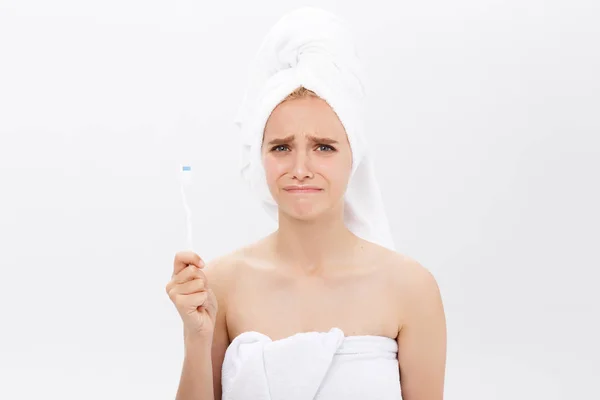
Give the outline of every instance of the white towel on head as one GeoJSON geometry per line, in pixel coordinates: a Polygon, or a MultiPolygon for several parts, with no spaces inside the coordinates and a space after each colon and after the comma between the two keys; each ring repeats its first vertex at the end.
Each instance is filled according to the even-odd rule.
{"type": "Polygon", "coordinates": [[[398,349],[397,342],[391,338],[379,336],[345,336],[339,328],[333,328],[328,332],[304,332],[282,339],[273,341],[266,335],[256,332],[244,332],[234,339],[225,353],[222,370],[222,400],[229,400],[361,400],[365,399],[390,400],[401,400],[401,391],[399,369],[397,355],[398,349]]]}
{"type": "Polygon", "coordinates": [[[359,237],[394,250],[394,246],[366,138],[364,124],[364,108],[365,92],[362,68],[350,30],[345,21],[330,12],[311,7],[303,7],[283,16],[271,29],[263,41],[250,69],[249,84],[235,122],[241,130],[242,140],[242,176],[250,185],[251,190],[257,193],[269,215],[277,221],[278,215],[277,205],[269,191],[261,158],[261,147],[265,125],[271,113],[280,102],[297,87],[302,86],[314,92],[328,103],[337,114],[347,133],[353,157],[352,170],[345,197],[345,212],[344,219],[347,227],[359,237]]]}

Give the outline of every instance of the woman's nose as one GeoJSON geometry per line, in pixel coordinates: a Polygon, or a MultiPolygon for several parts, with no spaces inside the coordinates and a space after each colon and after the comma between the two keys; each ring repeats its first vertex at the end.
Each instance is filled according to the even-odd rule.
{"type": "Polygon", "coordinates": [[[310,156],[303,151],[297,151],[295,154],[293,166],[291,171],[293,176],[297,179],[302,180],[308,178],[312,178],[313,174],[310,165],[310,156]]]}

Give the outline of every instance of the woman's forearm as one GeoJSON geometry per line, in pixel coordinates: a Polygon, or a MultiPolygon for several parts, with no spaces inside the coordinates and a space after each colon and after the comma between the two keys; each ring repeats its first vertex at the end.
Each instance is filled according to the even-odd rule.
{"type": "Polygon", "coordinates": [[[212,340],[204,340],[200,342],[189,341],[185,340],[185,354],[179,386],[175,400],[215,400],[213,384],[213,377],[211,353],[212,340]]]}

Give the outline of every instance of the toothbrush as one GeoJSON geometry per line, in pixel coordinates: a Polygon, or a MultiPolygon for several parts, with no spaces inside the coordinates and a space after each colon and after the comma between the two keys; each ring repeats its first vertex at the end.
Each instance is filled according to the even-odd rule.
{"type": "Polygon", "coordinates": [[[183,203],[184,208],[186,213],[187,235],[186,243],[187,249],[191,251],[193,247],[192,232],[192,222],[191,211],[186,198],[186,188],[190,188],[192,181],[192,170],[191,165],[181,163],[179,173],[181,192],[183,203]]]}

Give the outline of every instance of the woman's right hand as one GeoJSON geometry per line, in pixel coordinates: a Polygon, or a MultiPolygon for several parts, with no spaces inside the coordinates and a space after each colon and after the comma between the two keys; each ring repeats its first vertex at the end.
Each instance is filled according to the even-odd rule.
{"type": "Polygon", "coordinates": [[[204,263],[198,255],[189,251],[176,253],[172,278],[166,286],[166,290],[171,300],[175,305],[182,319],[186,338],[212,338],[214,330],[218,306],[215,295],[209,287],[206,276],[202,270],[204,263]]]}

